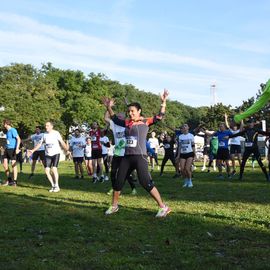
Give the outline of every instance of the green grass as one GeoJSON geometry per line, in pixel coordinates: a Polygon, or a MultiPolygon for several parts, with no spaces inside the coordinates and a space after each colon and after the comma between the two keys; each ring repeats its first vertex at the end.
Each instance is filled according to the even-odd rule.
{"type": "Polygon", "coordinates": [[[265,181],[262,173],[257,168],[254,172],[248,166],[243,183],[236,180],[216,180],[217,173],[195,172],[194,189],[182,189],[182,179],[172,179],[172,168],[168,167],[163,177],[159,177],[157,172],[153,172],[153,178],[164,200],[172,209],[172,213],[165,219],[156,219],[157,206],[147,193],[139,186],[137,196],[132,196],[128,185],[126,185],[121,198],[119,213],[105,217],[104,212],[112,200],[106,193],[110,188],[110,183],[102,183],[92,184],[89,178],[82,180],[73,179],[73,164],[64,162],[60,164],[60,193],[48,193],[49,185],[45,178],[42,168],[38,167],[37,174],[30,180],[26,179],[31,167],[24,165],[24,173],[19,176],[19,187],[0,187],[0,269],[129,269],[270,269],[270,184],[265,181]]]}

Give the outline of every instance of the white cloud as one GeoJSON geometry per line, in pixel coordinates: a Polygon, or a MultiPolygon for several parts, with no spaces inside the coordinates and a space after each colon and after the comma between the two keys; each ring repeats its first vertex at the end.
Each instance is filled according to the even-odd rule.
{"type": "MultiPolygon", "coordinates": [[[[3,65],[13,62],[22,62],[37,65],[43,62],[51,62],[56,66],[68,68],[81,69],[86,72],[103,72],[115,79],[122,81],[129,78],[131,83],[138,85],[143,85],[139,82],[144,81],[152,89],[158,85],[167,86],[169,85],[174,93],[174,97],[178,97],[178,91],[181,97],[198,105],[202,105],[208,93],[204,95],[199,94],[200,89],[206,89],[208,91],[210,83],[215,79],[224,89],[235,90],[235,81],[241,81],[245,89],[249,89],[260,81],[264,81],[268,78],[270,70],[262,68],[252,68],[244,66],[236,66],[222,63],[218,63],[212,60],[176,54],[154,50],[149,50],[134,46],[129,46],[125,45],[82,33],[78,31],[68,30],[57,26],[44,24],[24,16],[20,16],[15,14],[6,14],[0,13],[0,21],[2,26],[0,26],[0,53],[3,65]],[[179,91],[177,89],[187,89],[179,91]],[[186,69],[191,71],[182,71],[186,69]]],[[[228,98],[225,93],[224,100],[228,98]]],[[[147,90],[146,87],[141,86],[142,88],[147,90]]]]}

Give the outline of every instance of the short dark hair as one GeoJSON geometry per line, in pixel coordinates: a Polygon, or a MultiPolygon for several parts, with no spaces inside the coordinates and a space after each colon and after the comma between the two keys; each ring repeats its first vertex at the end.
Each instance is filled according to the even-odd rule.
{"type": "Polygon", "coordinates": [[[131,102],[133,103],[128,104],[128,108],[129,107],[133,106],[137,108],[137,110],[142,110],[142,108],[140,104],[141,103],[135,102],[131,102]]]}
{"type": "Polygon", "coordinates": [[[38,125],[35,127],[41,130],[43,128],[39,125],[38,125]]]}

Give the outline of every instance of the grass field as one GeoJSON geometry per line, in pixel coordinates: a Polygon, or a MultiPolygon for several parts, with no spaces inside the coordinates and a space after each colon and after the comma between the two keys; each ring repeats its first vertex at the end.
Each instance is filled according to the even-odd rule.
{"type": "MultiPolygon", "coordinates": [[[[60,193],[48,193],[49,185],[40,165],[36,174],[31,180],[27,179],[30,169],[29,165],[24,165],[24,173],[20,174],[18,187],[0,187],[0,269],[67,269],[170,269],[270,269],[270,184],[266,182],[260,170],[253,171],[248,167],[243,181],[231,180],[216,180],[217,174],[195,171],[194,189],[182,189],[182,180],[173,178],[172,168],[168,167],[163,177],[159,177],[157,171],[153,173],[153,178],[165,201],[173,210],[166,219],[156,219],[157,206],[147,193],[139,186],[137,196],[130,195],[130,189],[127,183],[121,198],[119,212],[111,216],[105,216],[104,212],[112,200],[106,193],[110,188],[110,182],[93,184],[89,178],[82,180],[73,179],[73,164],[65,162],[60,164],[60,193]]],[[[1,168],[1,180],[5,176],[1,168]]]]}

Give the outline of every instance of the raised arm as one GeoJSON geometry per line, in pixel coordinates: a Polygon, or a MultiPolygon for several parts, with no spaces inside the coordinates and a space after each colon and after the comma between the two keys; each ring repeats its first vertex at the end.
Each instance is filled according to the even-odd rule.
{"type": "Polygon", "coordinates": [[[102,99],[104,106],[105,106],[110,117],[113,122],[118,125],[121,126],[125,127],[125,120],[120,119],[117,117],[112,109],[112,108],[115,104],[115,103],[114,99],[110,99],[110,98],[105,97],[102,99]]]}
{"type": "Polygon", "coordinates": [[[164,89],[163,93],[160,95],[161,102],[160,115],[164,115],[166,110],[166,101],[168,97],[169,93],[167,89],[164,89]]]}
{"type": "Polygon", "coordinates": [[[228,120],[228,116],[226,112],[224,115],[224,116],[226,128],[229,129],[230,128],[228,120]]]}

